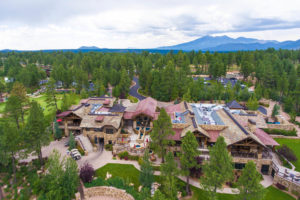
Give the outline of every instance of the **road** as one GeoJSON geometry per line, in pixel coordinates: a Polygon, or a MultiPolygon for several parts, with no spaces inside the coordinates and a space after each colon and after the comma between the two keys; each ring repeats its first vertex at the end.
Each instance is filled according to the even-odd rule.
{"type": "Polygon", "coordinates": [[[138,90],[140,87],[138,80],[138,79],[137,77],[133,77],[133,81],[135,82],[135,85],[130,88],[129,94],[134,97],[135,97],[139,100],[142,100],[146,98],[146,97],[139,94],[138,91],[138,90]]]}

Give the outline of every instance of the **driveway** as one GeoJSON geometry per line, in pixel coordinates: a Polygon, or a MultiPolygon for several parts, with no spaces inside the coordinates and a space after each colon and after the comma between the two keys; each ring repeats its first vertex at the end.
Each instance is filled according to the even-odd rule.
{"type": "Polygon", "coordinates": [[[140,88],[139,82],[137,77],[133,77],[133,81],[135,82],[135,85],[130,88],[129,94],[134,97],[135,97],[139,100],[142,100],[146,98],[146,97],[141,95],[138,93],[138,89],[140,88]]]}

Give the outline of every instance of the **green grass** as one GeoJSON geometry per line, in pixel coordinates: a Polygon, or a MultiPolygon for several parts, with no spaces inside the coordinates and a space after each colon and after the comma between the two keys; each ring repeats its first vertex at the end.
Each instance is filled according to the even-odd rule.
{"type": "Polygon", "coordinates": [[[100,177],[104,179],[106,178],[107,171],[108,172],[113,176],[111,177],[115,177],[117,176],[123,178],[124,180],[128,180],[132,183],[133,183],[135,188],[137,189],[140,186],[139,177],[140,172],[134,166],[130,164],[106,164],[106,165],[98,169],[97,169],[95,173],[97,177],[100,177]]]}
{"type": "MultiPolygon", "coordinates": [[[[54,106],[51,108],[48,107],[46,101],[46,96],[44,95],[42,95],[36,98],[32,97],[29,98],[30,101],[36,101],[40,104],[44,111],[44,114],[45,116],[50,114],[54,112],[55,108],[54,106]]],[[[57,100],[58,108],[61,108],[63,94],[58,94],[57,96],[57,100]]],[[[4,113],[5,106],[5,102],[1,103],[0,104],[0,113],[4,113]]],[[[76,99],[75,100],[76,104],[78,104],[80,100],[80,95],[76,95],[76,99]]]]}
{"type": "Polygon", "coordinates": [[[137,103],[138,101],[138,99],[137,98],[130,95],[129,94],[127,98],[130,100],[131,103],[137,103]]]}
{"type": "Polygon", "coordinates": [[[279,138],[274,139],[281,145],[285,144],[286,145],[291,149],[292,149],[296,156],[297,156],[298,160],[296,162],[292,162],[293,165],[295,165],[297,171],[300,171],[300,139],[293,139],[279,138]]]}
{"type": "MultiPolygon", "coordinates": [[[[113,175],[111,176],[113,177],[117,177],[115,176],[121,177],[125,180],[128,180],[133,183],[136,189],[140,186],[139,177],[140,171],[136,169],[133,165],[129,164],[114,164],[110,163],[96,170],[96,175],[97,177],[106,178],[106,173],[108,172],[113,175]]],[[[294,198],[287,194],[271,186],[267,188],[267,191],[266,196],[264,200],[294,200],[294,198]]],[[[192,200],[196,200],[200,199],[203,200],[207,200],[208,198],[206,192],[198,188],[192,186],[191,188],[193,191],[193,197],[189,199],[192,200]]],[[[228,194],[218,194],[218,199],[223,200],[237,200],[236,195],[228,194]]],[[[159,182],[161,182],[161,177],[159,176],[155,176],[155,180],[159,182]]],[[[179,182],[184,182],[180,180],[179,180],[179,182]]]]}

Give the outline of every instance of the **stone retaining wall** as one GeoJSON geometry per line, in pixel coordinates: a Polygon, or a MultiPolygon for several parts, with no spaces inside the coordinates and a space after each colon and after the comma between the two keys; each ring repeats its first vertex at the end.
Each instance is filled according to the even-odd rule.
{"type": "Polygon", "coordinates": [[[296,184],[296,183],[289,180],[282,178],[284,177],[279,176],[276,174],[274,178],[273,183],[275,186],[277,183],[281,183],[280,184],[285,186],[288,190],[288,191],[292,193],[297,192],[299,195],[300,193],[300,184],[296,184]]]}
{"type": "MultiPolygon", "coordinates": [[[[97,186],[99,187],[84,188],[84,192],[85,200],[89,200],[90,198],[101,197],[99,196],[105,197],[109,197],[117,199],[128,200],[134,200],[134,198],[124,190],[113,187],[103,186],[97,186]]],[[[81,200],[80,197],[80,195],[76,195],[76,200],[81,200]]]]}
{"type": "Polygon", "coordinates": [[[293,130],[294,128],[295,127],[291,124],[267,124],[267,127],[270,129],[274,129],[289,130],[293,130]]]}

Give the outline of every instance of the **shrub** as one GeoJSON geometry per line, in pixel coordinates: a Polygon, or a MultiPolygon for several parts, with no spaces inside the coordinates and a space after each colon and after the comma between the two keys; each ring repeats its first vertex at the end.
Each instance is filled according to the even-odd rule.
{"type": "Polygon", "coordinates": [[[81,167],[80,172],[80,177],[84,183],[91,182],[93,179],[93,177],[95,173],[94,168],[88,163],[86,163],[81,167]]]}
{"type": "Polygon", "coordinates": [[[119,153],[118,155],[120,159],[125,159],[126,156],[128,160],[128,155],[130,154],[126,151],[119,153]]]}
{"type": "Polygon", "coordinates": [[[297,161],[297,158],[293,151],[288,147],[286,145],[282,145],[282,146],[278,148],[278,152],[283,156],[290,161],[297,161]]]}
{"type": "Polygon", "coordinates": [[[114,150],[113,149],[113,145],[111,144],[106,144],[105,146],[105,150],[110,151],[114,150]]]}
{"type": "Polygon", "coordinates": [[[139,165],[142,165],[143,161],[142,157],[139,157],[138,162],[139,165]]]}
{"type": "Polygon", "coordinates": [[[81,146],[78,144],[76,146],[80,154],[83,156],[85,155],[85,153],[81,146]]]}
{"type": "Polygon", "coordinates": [[[266,133],[276,135],[292,136],[297,136],[297,131],[295,129],[291,130],[274,129],[270,129],[266,128],[264,129],[263,129],[266,133]]]}
{"type": "Polygon", "coordinates": [[[276,187],[281,190],[285,190],[287,188],[285,186],[279,183],[278,184],[277,182],[276,187]]]}
{"type": "Polygon", "coordinates": [[[159,166],[152,166],[152,169],[155,171],[161,171],[161,167],[159,166]]]}
{"type": "Polygon", "coordinates": [[[128,155],[128,159],[131,160],[139,161],[137,160],[139,160],[139,156],[128,155]]]}

